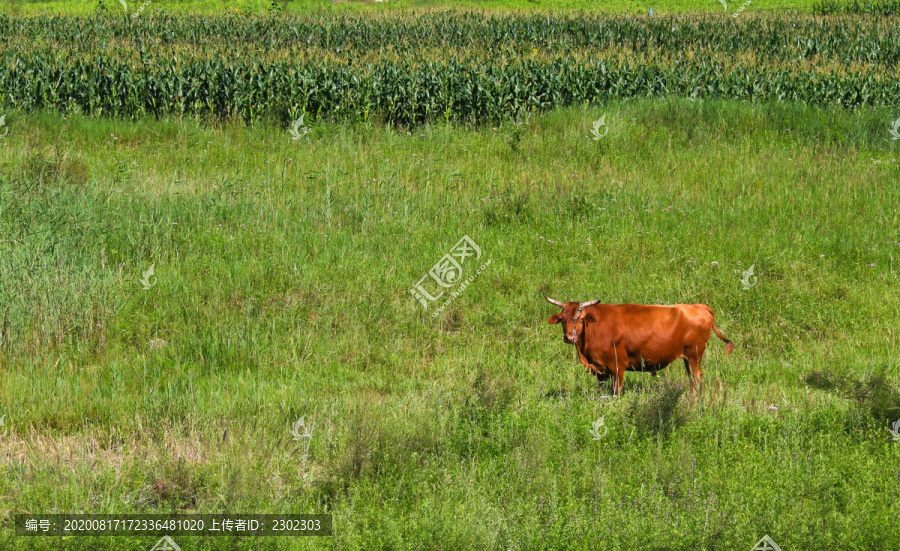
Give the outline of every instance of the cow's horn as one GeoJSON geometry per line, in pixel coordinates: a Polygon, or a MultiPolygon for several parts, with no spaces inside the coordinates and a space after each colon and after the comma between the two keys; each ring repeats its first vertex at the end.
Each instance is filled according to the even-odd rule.
{"type": "Polygon", "coordinates": [[[565,307],[565,303],[550,298],[546,296],[545,295],[546,300],[552,304],[553,304],[560,307],[565,307]]]}
{"type": "Polygon", "coordinates": [[[580,308],[586,308],[590,306],[592,306],[599,303],[600,302],[599,298],[598,300],[594,300],[586,302],[580,304],[580,308]]]}

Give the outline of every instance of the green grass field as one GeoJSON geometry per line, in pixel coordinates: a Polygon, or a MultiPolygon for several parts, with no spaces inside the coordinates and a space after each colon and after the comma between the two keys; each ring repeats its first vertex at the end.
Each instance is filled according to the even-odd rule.
{"type": "MultiPolygon", "coordinates": [[[[300,13],[319,10],[353,13],[366,12],[378,13],[398,11],[444,9],[465,9],[499,11],[547,11],[576,10],[593,13],[649,15],[649,8],[654,7],[654,15],[665,15],[691,13],[726,13],[726,8],[717,0],[607,0],[599,3],[586,0],[466,0],[459,1],[441,0],[386,0],[379,2],[360,0],[276,0],[277,9],[290,13],[300,13]]],[[[250,14],[262,14],[270,12],[273,6],[272,0],[151,0],[142,11],[148,15],[160,11],[184,14],[213,14],[227,12],[250,14]]],[[[98,0],[9,0],[6,11],[23,14],[62,14],[80,16],[91,15],[97,8],[98,0]]],[[[743,11],[786,9],[810,10],[817,4],[817,0],[760,0],[748,2],[743,11]]],[[[118,0],[103,0],[104,7],[112,13],[126,11],[118,0]]],[[[128,11],[133,12],[145,4],[146,0],[126,0],[128,11]]],[[[746,2],[732,0],[732,12],[746,2]]]]}
{"type": "MultiPolygon", "coordinates": [[[[505,14],[550,8],[542,2],[471,3],[479,12],[424,13],[447,2],[288,3],[289,16],[268,13],[268,2],[156,2],[136,17],[92,16],[97,2],[14,2],[0,12],[0,150],[0,550],[149,550],[160,536],[27,537],[12,529],[15,514],[324,513],[333,515],[333,537],[174,537],[187,550],[446,549],[750,550],[765,535],[787,550],[900,549],[900,436],[900,267],[900,34],[897,16],[743,15],[738,18],[601,20],[587,15],[505,14]],[[738,346],[727,358],[718,338],[708,344],[702,390],[692,396],[680,361],[657,377],[629,372],[620,399],[588,375],[547,317],[559,311],[543,299],[655,304],[706,303],[714,309],[718,328],[738,346]],[[410,291],[465,236],[481,250],[460,267],[463,280],[425,308],[410,291]]],[[[572,4],[572,8],[615,14],[644,13],[648,3],[572,4]]],[[[735,8],[678,1],[670,10],[733,13],[735,8]]]]}
{"type": "MultiPolygon", "coordinates": [[[[896,519],[900,449],[888,430],[898,412],[898,150],[888,131],[896,113],[824,111],[798,106],[642,100],[551,112],[521,125],[473,128],[428,125],[410,131],[368,126],[314,125],[300,141],[275,126],[206,125],[180,120],[120,122],[39,114],[10,114],[0,151],[2,340],[0,414],[5,415],[0,486],[3,515],[30,512],[333,512],[334,538],[180,538],[182,549],[442,548],[748,549],[766,533],[785,549],[890,549],[900,545],[896,519]],[[628,373],[624,398],[611,402],[564,345],[541,293],[565,300],[652,303],[704,302],[715,310],[719,327],[738,347],[725,359],[715,338],[706,357],[704,390],[695,400],[678,396],[688,379],[679,363],[656,382],[644,374],[628,373]],[[408,291],[464,234],[476,241],[489,265],[436,319],[408,291]],[[302,416],[312,432],[308,451],[291,437],[292,423],[302,416]],[[591,140],[592,122],[604,115],[609,134],[591,140]],[[589,431],[601,415],[609,432],[595,441],[589,431]],[[755,286],[745,291],[742,274],[753,264],[755,286]]],[[[3,549],[144,549],[156,538],[24,538],[4,531],[3,549]]]]}

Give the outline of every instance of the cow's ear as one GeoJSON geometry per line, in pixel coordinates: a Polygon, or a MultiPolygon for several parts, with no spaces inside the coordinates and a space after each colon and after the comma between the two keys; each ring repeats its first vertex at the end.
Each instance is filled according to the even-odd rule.
{"type": "Polygon", "coordinates": [[[553,314],[555,315],[551,315],[548,319],[548,324],[556,324],[560,322],[561,318],[562,318],[560,314],[553,314]]]}

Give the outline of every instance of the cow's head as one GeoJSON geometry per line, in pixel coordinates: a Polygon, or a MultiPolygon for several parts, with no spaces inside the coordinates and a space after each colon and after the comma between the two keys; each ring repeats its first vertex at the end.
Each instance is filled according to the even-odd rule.
{"type": "Polygon", "coordinates": [[[577,344],[579,334],[583,333],[584,323],[584,318],[583,313],[584,309],[600,302],[599,300],[590,301],[582,303],[576,302],[570,302],[566,303],[545,297],[550,303],[562,308],[562,313],[551,315],[547,322],[553,324],[563,323],[564,338],[564,342],[570,344],[577,344]]]}

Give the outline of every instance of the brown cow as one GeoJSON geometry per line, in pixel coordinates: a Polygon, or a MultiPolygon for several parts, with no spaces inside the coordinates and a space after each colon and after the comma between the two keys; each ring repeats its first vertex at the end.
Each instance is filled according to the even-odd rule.
{"type": "Polygon", "coordinates": [[[646,371],[654,375],[677,359],[682,358],[691,381],[691,392],[695,393],[695,381],[702,381],[701,360],[707,346],[711,330],[727,344],[723,352],[728,355],[736,346],[716,329],[712,308],[703,304],[681,304],[670,306],[624,304],[613,305],[601,304],[597,300],[582,303],[574,302],[565,303],[544,297],[551,303],[562,308],[561,314],[553,314],[548,320],[549,324],[564,323],[564,343],[576,345],[581,363],[602,382],[612,375],[614,395],[621,395],[625,371],[646,371]]]}

